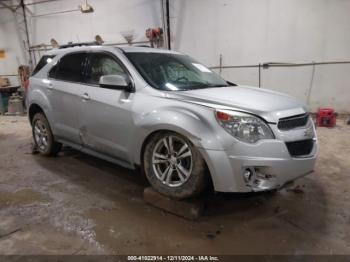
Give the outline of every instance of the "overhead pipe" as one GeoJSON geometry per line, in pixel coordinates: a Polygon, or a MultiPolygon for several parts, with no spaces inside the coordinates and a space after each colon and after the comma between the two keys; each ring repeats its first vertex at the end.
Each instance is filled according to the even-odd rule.
{"type": "Polygon", "coordinates": [[[0,5],[1,3],[2,7],[0,7],[0,9],[8,9],[13,12],[15,12],[17,6],[9,5],[3,2],[0,2],[0,5]]]}
{"type": "Polygon", "coordinates": [[[31,17],[34,18],[41,17],[51,15],[53,15],[67,13],[75,12],[79,12],[82,10],[78,9],[70,9],[72,10],[68,10],[53,12],[44,14],[34,15],[31,17]]]}
{"type": "Polygon", "coordinates": [[[315,72],[315,66],[318,65],[335,65],[346,64],[350,64],[350,61],[329,61],[321,62],[301,63],[294,63],[272,62],[264,63],[262,64],[260,63],[256,65],[246,65],[226,66],[222,66],[222,55],[220,55],[220,62],[219,66],[208,67],[211,69],[219,69],[220,75],[223,69],[245,68],[258,68],[258,85],[259,89],[261,86],[261,82],[262,74],[261,69],[267,69],[270,67],[298,67],[309,66],[313,66],[312,75],[310,85],[307,96],[307,103],[309,103],[315,72]]]}
{"type": "Polygon", "coordinates": [[[21,0],[20,5],[22,9],[24,25],[25,27],[26,43],[28,48],[29,60],[29,66],[32,67],[33,67],[33,63],[31,55],[30,44],[29,35],[28,22],[27,24],[26,8],[24,2],[24,0],[21,0]]]}
{"type": "Polygon", "coordinates": [[[170,25],[170,15],[169,4],[169,0],[166,0],[166,18],[167,40],[168,49],[171,50],[171,38],[170,34],[171,36],[170,25]]]}
{"type": "MultiPolygon", "coordinates": [[[[1,4],[3,5],[0,9],[4,9],[6,8],[11,10],[12,11],[16,11],[21,5],[21,3],[20,3],[17,5],[9,5],[2,2],[9,1],[13,1],[11,0],[1,0],[1,1],[0,5],[1,4]]],[[[35,5],[40,4],[52,2],[57,1],[63,1],[61,0],[42,0],[44,1],[40,1],[28,3],[24,3],[25,6],[35,5]]]]}
{"type": "Polygon", "coordinates": [[[25,3],[26,6],[33,5],[41,4],[46,3],[57,1],[63,1],[61,0],[44,0],[42,1],[33,2],[29,3],[25,3]]]}
{"type": "Polygon", "coordinates": [[[18,74],[0,74],[0,77],[5,77],[18,76],[18,74]]]}
{"type": "Polygon", "coordinates": [[[295,67],[306,66],[323,65],[342,64],[350,64],[350,61],[324,61],[326,62],[297,63],[287,63],[271,62],[259,64],[247,65],[242,65],[222,66],[213,66],[208,68],[213,69],[221,69],[240,68],[259,68],[259,66],[265,69],[269,68],[270,67],[295,67]]]}

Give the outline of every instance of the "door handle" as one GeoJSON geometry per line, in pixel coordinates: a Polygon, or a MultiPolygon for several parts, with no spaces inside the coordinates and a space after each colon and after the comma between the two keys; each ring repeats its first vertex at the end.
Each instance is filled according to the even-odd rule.
{"type": "Polygon", "coordinates": [[[53,84],[52,83],[48,83],[47,85],[47,89],[52,90],[53,88],[53,84]]]}
{"type": "Polygon", "coordinates": [[[81,98],[84,100],[90,100],[91,99],[88,93],[85,93],[81,95],[81,98]]]}

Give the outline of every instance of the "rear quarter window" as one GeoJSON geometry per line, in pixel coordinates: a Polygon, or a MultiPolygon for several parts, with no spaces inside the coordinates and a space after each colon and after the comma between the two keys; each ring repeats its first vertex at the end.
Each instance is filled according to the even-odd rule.
{"type": "Polygon", "coordinates": [[[32,77],[33,76],[39,72],[42,68],[50,62],[52,61],[52,59],[56,56],[54,55],[46,55],[42,56],[32,73],[32,77]]]}

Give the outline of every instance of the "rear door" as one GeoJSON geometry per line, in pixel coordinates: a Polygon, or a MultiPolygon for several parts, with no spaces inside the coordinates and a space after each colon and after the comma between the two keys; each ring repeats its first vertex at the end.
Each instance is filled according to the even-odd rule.
{"type": "Polygon", "coordinates": [[[107,52],[94,52],[89,55],[89,59],[85,80],[86,84],[81,88],[81,94],[83,97],[80,104],[80,132],[84,147],[94,150],[121,160],[128,160],[128,146],[133,133],[133,122],[131,110],[134,99],[135,93],[130,93],[123,90],[104,88],[99,86],[99,80],[102,75],[126,75],[130,76],[127,70],[120,60],[114,54],[107,52]]]}
{"type": "Polygon", "coordinates": [[[80,144],[79,129],[78,123],[79,117],[79,112],[81,100],[81,83],[83,78],[83,74],[87,57],[87,52],[77,52],[68,54],[62,57],[54,67],[49,71],[49,78],[50,100],[53,110],[54,128],[56,136],[69,142],[72,142],[76,144],[80,144]]]}

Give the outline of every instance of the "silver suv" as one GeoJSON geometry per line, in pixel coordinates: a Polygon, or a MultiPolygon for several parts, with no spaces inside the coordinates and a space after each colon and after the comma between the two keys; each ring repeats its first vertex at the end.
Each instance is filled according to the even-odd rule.
{"type": "Polygon", "coordinates": [[[188,56],[176,52],[142,47],[130,47],[84,46],[52,50],[42,57],[30,80],[28,96],[29,119],[32,126],[34,141],[42,155],[56,155],[64,144],[90,154],[132,169],[140,166],[150,183],[160,193],[179,199],[195,196],[211,184],[217,192],[245,192],[269,190],[281,187],[286,183],[313,171],[317,150],[317,142],[314,124],[304,104],[289,96],[269,90],[245,86],[239,86],[226,81],[203,65],[188,56]]]}

